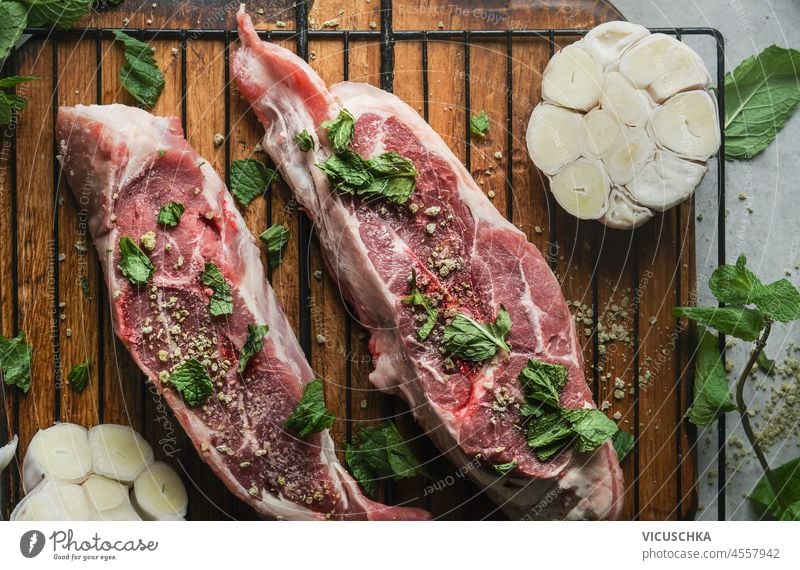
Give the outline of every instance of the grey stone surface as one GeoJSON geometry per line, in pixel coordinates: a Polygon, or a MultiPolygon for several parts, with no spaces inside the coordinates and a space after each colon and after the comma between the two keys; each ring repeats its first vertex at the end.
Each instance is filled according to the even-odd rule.
{"type": "MultiPolygon", "coordinates": [[[[765,281],[787,277],[796,285],[800,284],[800,139],[800,116],[799,112],[764,153],[749,162],[728,162],[726,166],[727,208],[729,212],[725,225],[727,262],[732,263],[741,252],[747,255],[749,264],[765,281]]],[[[709,26],[719,29],[725,37],[726,71],[734,68],[739,62],[773,44],[800,49],[800,3],[796,0],[673,0],[656,2],[652,0],[617,0],[615,4],[629,20],[650,27],[683,26],[709,26]]],[[[761,516],[744,497],[753,488],[762,471],[748,447],[737,414],[731,413],[726,416],[726,460],[728,467],[723,474],[717,471],[717,424],[698,435],[701,509],[697,518],[715,521],[721,514],[718,480],[725,481],[724,518],[731,520],[752,519],[761,516]]],[[[712,302],[705,282],[717,263],[716,173],[711,171],[698,191],[695,204],[703,219],[697,221],[698,304],[712,302]]],[[[790,417],[791,410],[800,410],[800,402],[789,403],[787,399],[773,409],[764,404],[779,386],[788,382],[799,383],[794,374],[769,378],[761,374],[750,383],[758,387],[747,392],[749,405],[760,413],[753,419],[762,425],[769,420],[773,422],[790,417]]],[[[780,361],[799,356],[792,343],[800,344],[800,326],[777,326],[772,334],[767,349],[769,356],[780,361]]],[[[800,455],[800,437],[797,424],[792,424],[786,438],[772,446],[770,455],[773,466],[800,455]]],[[[749,352],[745,346],[733,345],[726,355],[733,365],[734,374],[741,369],[749,352]]],[[[692,42],[714,71],[713,45],[706,42],[692,42]]]]}

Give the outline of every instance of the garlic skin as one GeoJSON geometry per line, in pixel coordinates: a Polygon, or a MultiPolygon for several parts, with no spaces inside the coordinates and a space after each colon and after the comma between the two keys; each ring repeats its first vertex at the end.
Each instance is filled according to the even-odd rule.
{"type": "Polygon", "coordinates": [[[596,219],[612,228],[632,229],[689,198],[706,173],[708,160],[718,152],[721,138],[716,98],[707,90],[711,77],[703,61],[694,50],[672,36],[650,32],[641,26],[627,22],[610,22],[591,29],[583,39],[566,47],[552,57],[543,73],[542,100],[531,114],[526,135],[529,155],[536,166],[548,177],[554,197],[565,210],[581,219],[596,219]]]}

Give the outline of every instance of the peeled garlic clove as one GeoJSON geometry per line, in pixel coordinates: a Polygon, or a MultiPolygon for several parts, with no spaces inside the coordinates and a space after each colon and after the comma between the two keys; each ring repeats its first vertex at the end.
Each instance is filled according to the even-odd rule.
{"type": "Polygon", "coordinates": [[[668,55],[678,40],[664,34],[657,33],[643,39],[638,42],[622,55],[619,65],[619,70],[631,83],[635,88],[646,89],[656,79],[661,71],[665,69],[665,61],[668,55]]]}
{"type": "Polygon", "coordinates": [[[12,439],[0,449],[0,474],[8,466],[13,459],[14,459],[18,443],[18,438],[15,434],[12,439]]]}
{"type": "Polygon", "coordinates": [[[630,46],[639,40],[650,35],[649,31],[642,26],[624,21],[614,21],[605,23],[595,27],[587,33],[583,41],[586,50],[605,66],[615,63],[623,52],[630,46]]]}
{"type": "Polygon", "coordinates": [[[656,102],[661,103],[676,94],[687,90],[703,89],[709,85],[711,79],[705,64],[696,52],[683,43],[676,39],[670,51],[663,62],[663,68],[647,89],[650,94],[656,102]]]}
{"type": "Polygon", "coordinates": [[[544,70],[542,85],[542,93],[543,99],[554,102],[562,106],[572,109],[586,111],[596,106],[599,101],[602,82],[602,66],[586,51],[577,44],[571,44],[555,54],[544,70]]]}
{"type": "Polygon", "coordinates": [[[707,170],[707,165],[682,159],[667,151],[657,151],[653,160],[644,166],[627,186],[628,190],[637,203],[659,211],[665,211],[684,201],[692,194],[707,170]]]}
{"type": "Polygon", "coordinates": [[[155,462],[136,479],[133,489],[133,504],[144,520],[179,520],[186,516],[188,504],[188,498],[186,490],[177,472],[164,462],[155,462]]]}
{"type": "Polygon", "coordinates": [[[652,211],[647,208],[636,204],[634,201],[623,189],[614,187],[610,192],[608,208],[601,221],[606,226],[616,229],[624,229],[629,230],[640,226],[653,217],[652,211]]]}
{"type": "Polygon", "coordinates": [[[610,113],[627,125],[641,127],[645,126],[650,117],[651,107],[648,95],[644,92],[633,87],[629,81],[619,72],[609,72],[604,78],[601,97],[601,108],[610,113]]]}
{"type": "Polygon", "coordinates": [[[578,158],[581,154],[583,137],[583,124],[582,117],[579,113],[551,104],[541,104],[535,109],[530,118],[526,134],[528,152],[541,170],[546,174],[554,174],[566,164],[578,158]]]}
{"type": "Polygon", "coordinates": [[[583,153],[588,157],[598,159],[607,151],[610,146],[617,138],[621,132],[622,126],[618,120],[611,114],[599,108],[588,112],[583,118],[585,134],[584,140],[583,153]]]}
{"type": "Polygon", "coordinates": [[[683,157],[695,160],[704,161],[717,152],[720,145],[720,133],[716,103],[713,97],[707,91],[699,90],[677,94],[655,109],[649,127],[655,140],[660,147],[668,149],[683,157]]]}
{"type": "Polygon", "coordinates": [[[28,447],[23,463],[23,489],[28,494],[46,478],[79,485],[92,471],[92,456],[89,446],[86,428],[74,424],[61,423],[37,432],[28,447]]]}
{"type": "Polygon", "coordinates": [[[140,434],[128,426],[109,424],[93,426],[89,432],[89,439],[94,465],[94,473],[130,485],[154,460],[153,450],[140,434]]]}
{"type": "Polygon", "coordinates": [[[31,493],[25,496],[18,504],[10,516],[10,521],[83,521],[90,520],[91,514],[91,509],[82,487],[78,485],[51,480],[46,480],[31,493]]]}
{"type": "Polygon", "coordinates": [[[623,127],[617,138],[601,156],[612,182],[617,185],[622,186],[630,182],[634,176],[653,156],[656,148],[654,143],[643,128],[633,127],[623,127]]]}
{"type": "Polygon", "coordinates": [[[610,183],[604,167],[600,162],[582,157],[566,166],[551,179],[551,191],[558,202],[567,212],[580,219],[597,219],[602,217],[607,208],[607,200],[610,188],[610,183]]]}

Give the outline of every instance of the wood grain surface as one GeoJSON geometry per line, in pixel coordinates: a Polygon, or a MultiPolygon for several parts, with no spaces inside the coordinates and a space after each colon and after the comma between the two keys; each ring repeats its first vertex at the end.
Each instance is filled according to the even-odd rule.
{"type": "MultiPolygon", "coordinates": [[[[468,168],[499,210],[519,226],[549,259],[574,310],[578,312],[588,380],[599,404],[608,402],[608,415],[618,414],[620,425],[637,436],[637,448],[623,463],[627,487],[624,517],[659,520],[687,518],[696,507],[692,435],[682,417],[690,384],[688,334],[670,315],[671,306],[690,302],[695,288],[693,206],[685,203],[634,232],[612,231],[594,222],[579,222],[562,211],[547,192],[545,181],[526,155],[524,133],[530,113],[539,98],[541,75],[554,46],[541,37],[487,40],[396,42],[393,90],[426,118],[468,168]],[[483,141],[468,137],[468,116],[485,108],[491,120],[491,132],[483,141]],[[602,342],[595,329],[629,331],[631,338],[602,342]]],[[[0,414],[0,439],[20,433],[20,459],[35,430],[61,420],[88,425],[106,422],[127,423],[144,433],[159,457],[182,469],[190,491],[190,519],[252,519],[253,513],[238,503],[200,460],[161,399],[155,395],[111,330],[106,292],[95,251],[83,230],[80,207],[60,177],[54,158],[53,123],[56,104],[133,102],[116,80],[123,56],[117,47],[90,34],[80,40],[29,40],[6,64],[5,72],[40,76],[39,82],[21,87],[30,102],[16,123],[5,131],[0,166],[0,332],[9,337],[22,329],[35,347],[32,390],[26,395],[5,386],[0,414]],[[88,357],[93,362],[90,386],[79,394],[63,381],[71,367],[88,357]]],[[[381,500],[424,507],[443,519],[504,518],[497,508],[431,445],[401,401],[378,394],[366,380],[371,368],[367,337],[324,268],[316,239],[302,252],[298,232],[307,227],[288,189],[278,183],[243,211],[248,226],[256,234],[275,222],[289,226],[294,238],[270,280],[295,330],[308,318],[306,348],[315,371],[326,380],[327,404],[339,418],[331,432],[340,451],[362,424],[391,415],[425,464],[433,480],[407,480],[383,486],[381,500]],[[308,276],[308,299],[301,298],[301,276],[308,276]],[[437,481],[453,482],[440,491],[428,492],[437,481]]],[[[226,58],[236,45],[234,33],[224,40],[187,36],[184,42],[157,38],[152,42],[167,82],[154,113],[182,117],[188,141],[226,177],[230,161],[251,156],[267,160],[256,148],[262,131],[229,81],[226,58]],[[225,144],[214,145],[216,133],[225,135],[225,144]]],[[[586,28],[622,16],[608,2],[423,0],[393,3],[391,21],[395,30],[561,28],[586,28]]],[[[237,3],[218,0],[127,2],[87,17],[80,25],[101,27],[233,29],[237,3]]],[[[378,39],[356,40],[349,37],[309,42],[309,62],[329,84],[345,79],[381,85],[381,60],[378,39]]],[[[381,28],[380,0],[324,0],[309,6],[311,28],[366,30],[381,28]]],[[[271,0],[250,5],[261,29],[296,29],[293,0],[271,0]]],[[[20,498],[18,463],[3,474],[4,518],[20,498]]],[[[282,42],[296,50],[295,39],[282,42]]]]}

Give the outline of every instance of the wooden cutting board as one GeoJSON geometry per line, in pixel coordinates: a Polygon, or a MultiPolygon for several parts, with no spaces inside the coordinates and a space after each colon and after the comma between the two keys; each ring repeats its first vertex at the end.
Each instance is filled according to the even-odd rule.
{"type": "MultiPolygon", "coordinates": [[[[538,101],[541,75],[551,52],[546,38],[514,39],[509,53],[506,38],[471,43],[468,51],[460,41],[398,42],[395,48],[394,91],[422,113],[469,168],[493,201],[549,257],[578,318],[589,383],[599,403],[609,402],[608,412],[639,439],[636,449],[623,463],[627,487],[624,517],[659,520],[689,518],[696,507],[691,427],[681,421],[691,381],[687,334],[670,315],[671,306],[687,303],[695,289],[693,205],[685,203],[633,232],[612,231],[594,222],[577,222],[556,205],[525,151],[524,134],[530,112],[538,101]],[[470,141],[466,135],[466,76],[469,80],[469,109],[488,111],[493,128],[484,141],[470,141]],[[593,334],[599,323],[605,333],[593,334]]],[[[164,404],[152,391],[110,328],[106,293],[95,251],[82,252],[75,248],[83,230],[79,206],[58,176],[53,135],[55,104],[131,102],[116,80],[123,59],[117,47],[90,34],[81,39],[28,41],[7,65],[6,72],[39,76],[40,81],[20,88],[30,102],[17,123],[5,132],[0,175],[0,332],[8,337],[23,329],[35,349],[32,389],[27,395],[5,387],[0,412],[0,443],[13,433],[21,435],[20,458],[36,430],[62,420],[88,425],[105,422],[130,424],[144,434],[161,458],[181,469],[190,491],[190,519],[251,519],[254,514],[235,500],[202,462],[164,404]],[[91,384],[78,394],[65,381],[68,370],[88,357],[93,362],[91,384]]],[[[271,281],[318,374],[325,378],[327,403],[340,419],[331,430],[340,451],[362,423],[392,415],[430,472],[431,480],[415,479],[383,485],[381,499],[425,507],[443,519],[503,518],[499,510],[434,448],[415,425],[404,403],[373,391],[366,378],[371,368],[366,336],[325,271],[316,239],[304,253],[310,266],[301,271],[299,240],[293,241],[271,281]],[[307,276],[308,298],[301,298],[301,275],[307,276]]],[[[156,39],[153,43],[167,83],[154,113],[184,116],[188,140],[222,173],[230,161],[251,156],[262,130],[228,82],[226,40],[188,36],[183,64],[179,40],[156,39]],[[215,147],[214,134],[229,130],[229,142],[215,147]],[[185,100],[181,89],[183,69],[186,80],[185,100]]],[[[608,2],[422,1],[394,3],[391,11],[394,30],[549,28],[585,28],[623,16],[608,2]]],[[[127,13],[125,4],[87,19],[83,25],[101,27],[234,29],[235,5],[217,0],[180,2],[162,1],[138,14],[127,13]]],[[[310,62],[329,83],[347,78],[380,85],[380,48],[376,39],[350,40],[346,59],[341,38],[309,42],[310,62]]],[[[340,29],[377,29],[381,25],[380,0],[318,1],[309,11],[312,28],[336,18],[340,29]]],[[[256,199],[243,213],[253,233],[273,223],[283,223],[297,236],[301,217],[288,189],[276,184],[264,199],[256,199]]],[[[295,28],[293,0],[255,2],[260,28],[275,29],[277,20],[295,28]]],[[[4,517],[20,499],[19,465],[13,465],[2,477],[4,517]]],[[[294,39],[281,42],[294,50],[294,39]]]]}

